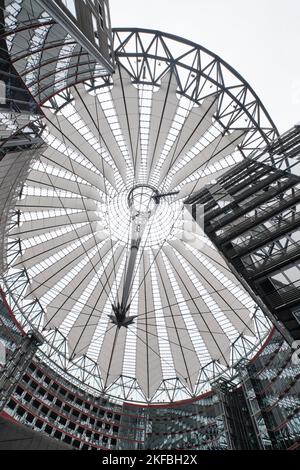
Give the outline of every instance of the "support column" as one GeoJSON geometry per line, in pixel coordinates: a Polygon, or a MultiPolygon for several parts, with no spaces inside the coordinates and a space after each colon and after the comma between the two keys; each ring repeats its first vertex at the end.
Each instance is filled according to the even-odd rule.
{"type": "Polygon", "coordinates": [[[239,374],[242,386],[242,389],[247,406],[249,414],[256,437],[258,448],[261,450],[271,449],[272,447],[271,440],[267,430],[266,424],[262,415],[259,403],[248,372],[246,364],[245,363],[240,365],[239,374]]]}
{"type": "Polygon", "coordinates": [[[214,389],[219,398],[228,448],[230,450],[258,450],[263,448],[260,439],[253,422],[242,387],[237,387],[235,383],[231,382],[222,381],[215,384],[214,389]]]}

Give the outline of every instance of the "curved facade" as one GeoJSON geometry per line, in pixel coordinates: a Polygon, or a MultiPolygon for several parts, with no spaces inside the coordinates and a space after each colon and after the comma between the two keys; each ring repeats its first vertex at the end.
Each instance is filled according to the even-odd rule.
{"type": "MultiPolygon", "coordinates": [[[[17,421],[75,448],[86,450],[98,449],[123,450],[162,449],[197,450],[256,449],[290,449],[299,447],[299,402],[298,398],[299,378],[299,366],[293,364],[292,357],[293,352],[280,336],[272,332],[265,346],[246,368],[240,370],[240,386],[227,381],[216,383],[213,391],[195,399],[170,404],[143,406],[130,403],[117,403],[106,396],[96,397],[57,373],[44,362],[35,358],[19,380],[4,409],[5,416],[17,421]]],[[[2,295],[1,308],[1,340],[6,342],[8,361],[24,335],[15,321],[7,304],[2,295]]]]}

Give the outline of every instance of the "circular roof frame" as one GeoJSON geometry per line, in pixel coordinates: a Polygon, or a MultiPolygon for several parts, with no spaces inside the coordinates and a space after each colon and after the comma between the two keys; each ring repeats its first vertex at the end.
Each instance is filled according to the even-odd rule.
{"type": "MultiPolygon", "coordinates": [[[[238,149],[245,158],[254,150],[264,146],[278,134],[275,126],[259,99],[252,89],[235,70],[217,56],[206,49],[192,42],[167,34],[156,31],[124,28],[114,30],[115,53],[117,66],[126,69],[134,84],[159,87],[162,79],[170,71],[176,79],[179,95],[199,104],[211,95],[217,97],[218,105],[214,118],[222,126],[224,133],[234,130],[246,130],[244,139],[238,149]]],[[[61,367],[65,374],[73,376],[96,393],[102,392],[121,400],[160,402],[180,400],[187,396],[196,396],[207,390],[207,386],[221,375],[230,378],[236,376],[236,369],[229,369],[224,375],[224,370],[214,361],[201,371],[197,385],[193,393],[187,390],[178,378],[163,380],[152,399],[143,395],[135,378],[123,376],[107,387],[103,387],[100,370],[97,363],[85,356],[72,360],[67,357],[66,340],[58,330],[52,330],[48,335],[47,342],[42,348],[41,355],[56,367],[61,367]]],[[[16,300],[21,312],[16,312],[17,319],[28,329],[41,306],[38,301],[22,308],[22,284],[25,290],[28,282],[26,271],[11,274],[5,281],[7,297],[16,300]]],[[[59,91],[43,104],[46,108],[51,106],[54,112],[60,111],[63,105],[70,102],[70,88],[59,91]]],[[[91,90],[107,86],[110,82],[109,78],[98,77],[91,70],[91,79],[84,84],[91,90]]],[[[235,350],[235,364],[244,358],[243,344],[238,344],[235,350]]],[[[265,337],[251,350],[250,357],[261,347],[265,337]]],[[[263,324],[264,318],[258,314],[254,320],[263,324]]]]}

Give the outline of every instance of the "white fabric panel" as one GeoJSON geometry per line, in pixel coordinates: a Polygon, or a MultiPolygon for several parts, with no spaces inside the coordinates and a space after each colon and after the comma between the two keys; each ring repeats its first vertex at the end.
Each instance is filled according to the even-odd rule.
{"type": "MultiPolygon", "coordinates": [[[[151,321],[147,322],[147,314],[139,316],[136,320],[137,324],[137,333],[138,337],[137,341],[136,364],[136,375],[138,382],[146,397],[152,397],[163,378],[162,374],[161,363],[159,355],[159,348],[157,336],[159,333],[156,326],[156,322],[151,321]],[[145,326],[145,318],[147,323],[145,326]]],[[[153,316],[154,308],[150,270],[145,278],[145,282],[141,284],[139,295],[139,308],[141,313],[150,312],[153,316]]],[[[140,283],[150,267],[149,256],[145,250],[140,267],[140,283]]]]}
{"type": "Polygon", "coordinates": [[[148,174],[154,169],[161,154],[171,126],[175,116],[179,101],[176,95],[176,91],[178,86],[176,78],[174,74],[168,73],[163,77],[159,91],[153,93],[151,113],[149,142],[148,153],[149,157],[148,174]]]}
{"type": "Polygon", "coordinates": [[[96,200],[100,199],[99,190],[105,193],[105,186],[104,182],[103,177],[90,169],[62,154],[53,149],[48,149],[40,156],[40,161],[45,164],[56,167],[59,169],[64,169],[78,176],[82,179],[89,183],[92,187],[88,185],[78,182],[79,187],[82,194],[84,196],[90,197],[96,200]]]}
{"type": "MultiPolygon", "coordinates": [[[[46,311],[46,323],[49,322],[47,329],[54,328],[58,328],[72,309],[74,305],[80,297],[83,292],[89,284],[94,276],[105,260],[108,255],[109,257],[111,250],[111,241],[108,239],[100,251],[92,258],[93,268],[91,263],[87,263],[73,279],[71,283],[66,286],[47,306],[46,311]]],[[[99,315],[98,309],[93,316],[95,323],[99,315]]],[[[94,307],[89,300],[86,304],[90,310],[94,307]]],[[[86,307],[82,304],[83,311],[86,307]]]]}
{"type": "MultiPolygon", "coordinates": [[[[230,270],[227,265],[226,262],[216,249],[214,249],[208,245],[208,244],[196,237],[194,237],[192,242],[189,240],[188,244],[192,247],[200,251],[206,259],[210,262],[219,270],[231,281],[235,284],[241,286],[240,283],[234,274],[230,270]]],[[[173,241],[170,241],[171,246],[173,241]]]]}
{"type": "Polygon", "coordinates": [[[173,250],[169,247],[165,247],[164,251],[168,257],[174,268],[174,274],[179,285],[184,295],[184,297],[194,320],[198,328],[199,334],[205,342],[206,347],[210,354],[212,359],[220,361],[220,363],[225,365],[229,362],[230,354],[230,343],[226,335],[214,317],[210,312],[208,307],[200,295],[193,283],[188,277],[186,271],[185,271],[173,250]]]}
{"type": "Polygon", "coordinates": [[[218,108],[218,96],[213,95],[204,99],[201,105],[192,108],[185,122],[183,130],[179,135],[177,147],[175,154],[176,156],[172,163],[174,164],[178,161],[199,141],[199,137],[205,134],[205,132],[212,126],[212,119],[218,108]]]}
{"type": "MultiPolygon", "coordinates": [[[[200,364],[192,342],[187,330],[186,325],[182,317],[181,311],[172,287],[162,256],[158,254],[156,263],[160,279],[159,280],[159,287],[162,305],[170,307],[164,308],[164,315],[174,362],[175,368],[178,376],[190,389],[192,391],[198,377],[200,369],[200,364]]],[[[154,255],[156,255],[158,251],[154,250],[154,255]]]]}
{"type": "Polygon", "coordinates": [[[100,105],[98,98],[88,93],[83,84],[79,84],[72,88],[71,92],[75,99],[75,105],[76,109],[95,137],[104,145],[108,152],[112,156],[125,185],[126,183],[126,163],[115,139],[110,126],[100,105]]]}
{"type": "Polygon", "coordinates": [[[161,169],[159,185],[167,175],[168,171],[198,142],[200,137],[212,126],[212,118],[217,110],[218,99],[214,94],[213,96],[206,98],[201,105],[202,106],[193,107],[188,115],[180,132],[161,169]]]}
{"type": "Polygon", "coordinates": [[[84,256],[85,250],[87,251],[93,247],[95,243],[92,237],[86,242],[84,242],[77,248],[56,262],[53,262],[50,266],[40,273],[33,278],[31,283],[29,292],[34,295],[34,297],[40,298],[58,282],[72,267],[77,264],[80,257],[84,256]]]}
{"type": "Polygon", "coordinates": [[[47,126],[51,134],[58,138],[63,143],[77,152],[79,151],[97,168],[102,172],[102,168],[105,176],[114,188],[115,186],[114,174],[111,167],[100,155],[71,124],[64,116],[52,114],[48,109],[43,109],[47,118],[47,126]],[[62,136],[61,130],[63,130],[63,134],[62,136]]]}
{"type": "Polygon", "coordinates": [[[38,196],[26,196],[17,204],[18,208],[23,212],[33,212],[41,210],[54,209],[76,209],[90,211],[97,211],[97,203],[91,199],[79,198],[62,197],[38,196]]]}
{"type": "Polygon", "coordinates": [[[216,276],[207,269],[190,251],[185,248],[183,244],[177,240],[172,242],[172,246],[180,252],[188,262],[191,268],[197,276],[202,284],[215,301],[220,307],[221,311],[223,308],[225,314],[238,332],[249,335],[253,335],[253,323],[251,319],[249,310],[245,308],[243,304],[237,300],[235,296],[218,280],[216,276]]]}
{"type": "Polygon", "coordinates": [[[176,200],[189,197],[191,195],[203,189],[205,186],[210,184],[215,180],[222,176],[222,174],[229,170],[227,169],[229,168],[223,168],[220,170],[215,172],[215,173],[205,176],[204,175],[199,178],[194,180],[194,181],[186,183],[180,190],[179,195],[178,193],[175,197],[174,195],[174,200],[176,200]]]}
{"type": "Polygon", "coordinates": [[[108,386],[114,381],[119,378],[122,372],[126,341],[126,328],[119,329],[115,326],[108,331],[105,336],[103,346],[101,350],[100,363],[100,367],[103,379],[106,386],[108,386]]]}
{"type": "Polygon", "coordinates": [[[113,79],[114,84],[111,93],[124,138],[126,142],[128,150],[131,156],[134,168],[138,156],[139,146],[139,117],[138,96],[138,92],[137,88],[133,86],[130,77],[125,69],[121,67],[119,67],[114,74],[113,79]]]}
{"type": "Polygon", "coordinates": [[[76,194],[80,194],[84,195],[87,191],[88,186],[80,182],[71,180],[63,177],[53,175],[49,175],[45,173],[35,170],[31,170],[26,183],[30,186],[45,187],[45,189],[49,188],[55,190],[55,188],[71,192],[76,194]]]}
{"type": "Polygon", "coordinates": [[[99,221],[99,215],[95,212],[87,212],[83,211],[78,213],[72,214],[65,214],[60,216],[50,217],[45,218],[32,221],[26,221],[20,224],[20,228],[15,228],[10,232],[12,236],[17,236],[21,239],[29,238],[36,235],[61,227],[79,223],[99,221]]]}
{"type": "Polygon", "coordinates": [[[233,153],[236,148],[243,140],[245,135],[244,131],[235,130],[229,135],[220,136],[215,139],[202,150],[197,157],[195,157],[178,171],[177,171],[173,177],[170,185],[170,189],[173,189],[187,178],[200,169],[204,170],[207,166],[212,164],[233,153]]]}
{"type": "MultiPolygon", "coordinates": [[[[80,356],[86,353],[90,345],[91,339],[93,336],[97,326],[97,320],[91,315],[96,311],[101,312],[99,320],[101,322],[103,309],[107,300],[107,296],[110,292],[110,288],[115,278],[115,270],[117,271],[124,255],[123,251],[121,247],[117,247],[114,256],[109,263],[92,293],[89,304],[84,307],[83,311],[84,315],[80,315],[75,323],[68,336],[69,342],[69,352],[75,356],[80,356]],[[84,325],[79,327],[78,325],[84,325]]],[[[102,355],[102,347],[99,358],[100,371],[107,370],[108,367],[105,359],[102,355]]],[[[108,324],[108,329],[112,325],[108,324]]]]}
{"type": "Polygon", "coordinates": [[[67,233],[53,239],[50,239],[42,243],[37,244],[29,248],[25,249],[15,265],[16,267],[25,266],[27,269],[47,258],[79,238],[94,232],[94,228],[89,225],[85,225],[87,226],[80,227],[67,233]]]}

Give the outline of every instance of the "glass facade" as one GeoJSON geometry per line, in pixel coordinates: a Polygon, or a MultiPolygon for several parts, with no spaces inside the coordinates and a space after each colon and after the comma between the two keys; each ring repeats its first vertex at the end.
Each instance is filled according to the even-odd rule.
{"type": "Polygon", "coordinates": [[[300,444],[300,362],[297,352],[292,348],[287,345],[279,334],[275,333],[272,339],[256,360],[256,361],[247,367],[251,384],[255,392],[261,415],[264,419],[272,448],[277,449],[285,449],[298,448],[300,444]]]}
{"type": "Polygon", "coordinates": [[[300,225],[299,210],[300,166],[299,162],[300,126],[297,125],[270,144],[262,151],[258,150],[252,153],[247,161],[240,163],[220,177],[216,184],[208,185],[201,191],[188,198],[186,202],[193,205],[194,211],[198,205],[204,205],[204,230],[222,254],[230,267],[237,275],[252,296],[256,299],[266,315],[270,318],[288,342],[300,339],[299,309],[300,295],[299,271],[300,249],[300,225]]]}

